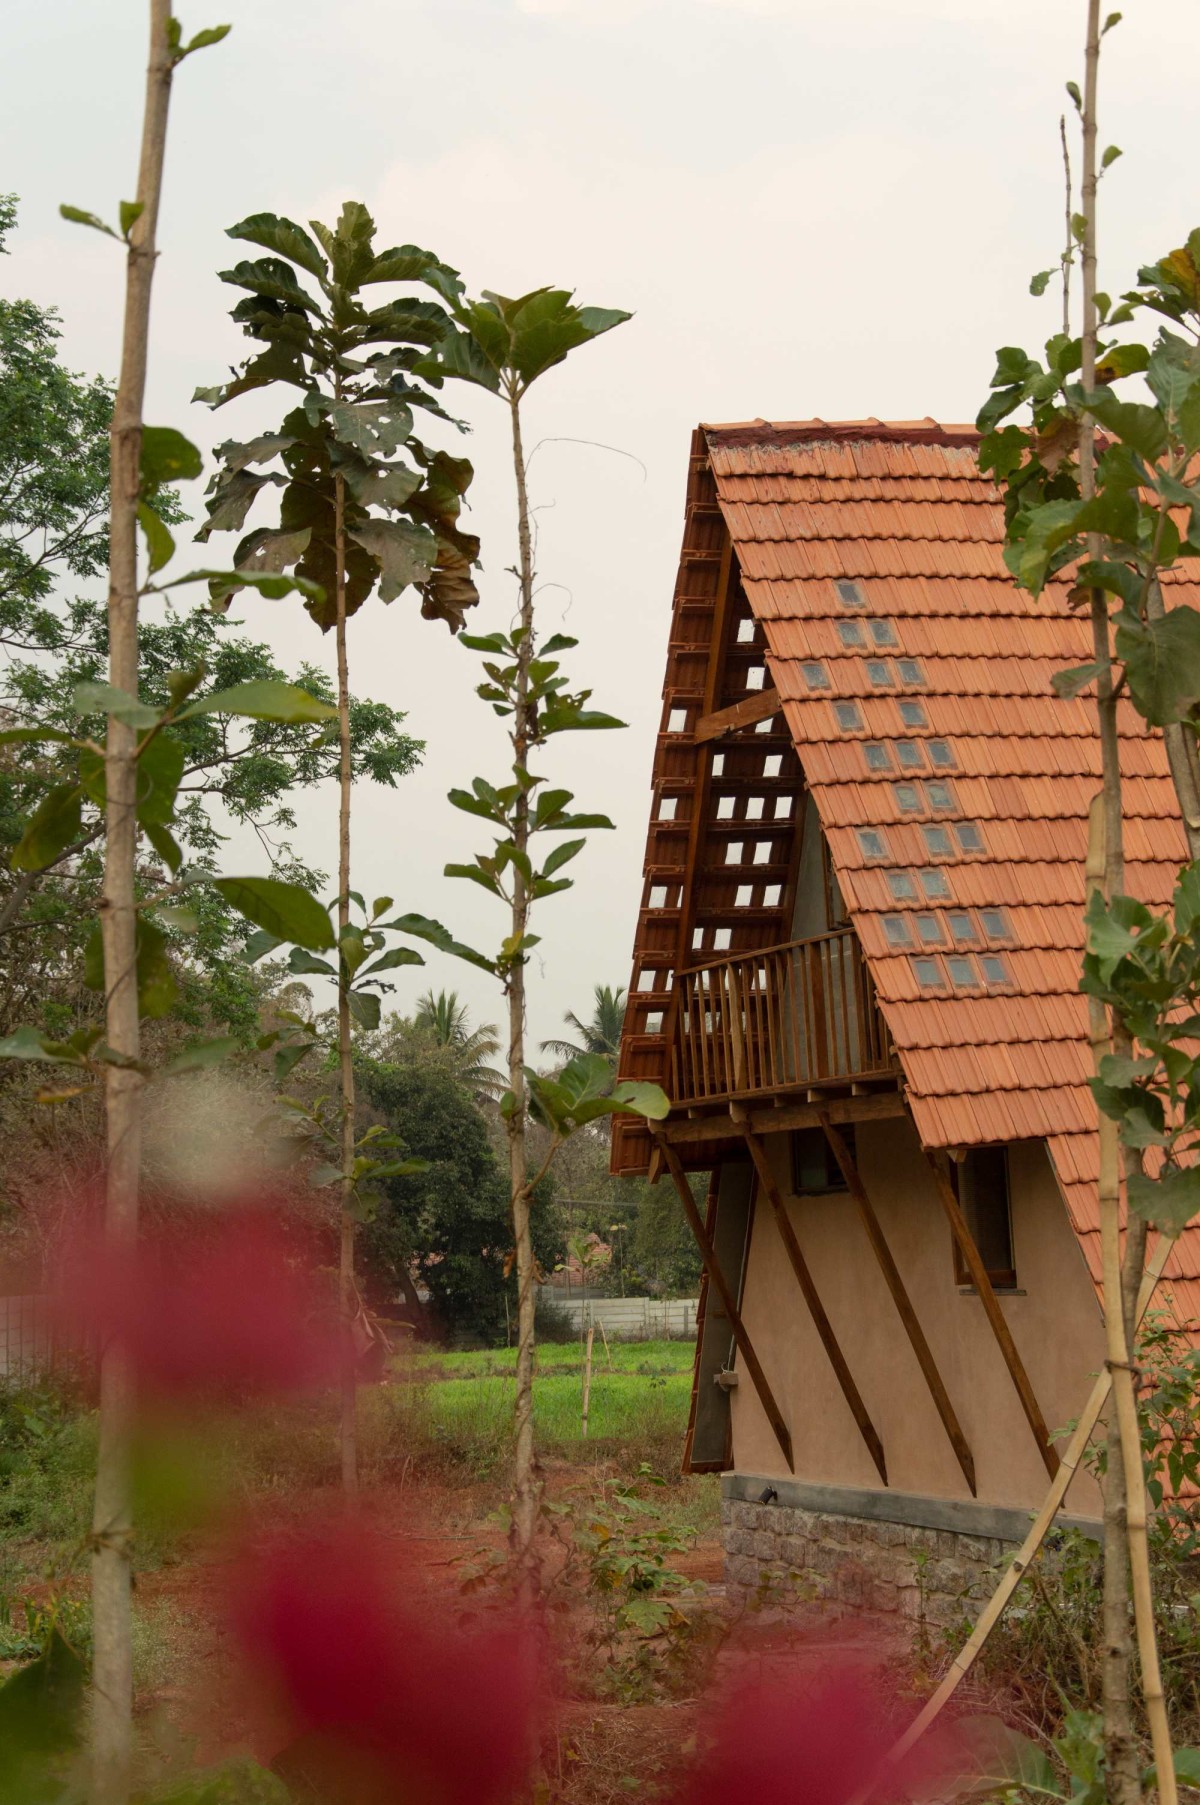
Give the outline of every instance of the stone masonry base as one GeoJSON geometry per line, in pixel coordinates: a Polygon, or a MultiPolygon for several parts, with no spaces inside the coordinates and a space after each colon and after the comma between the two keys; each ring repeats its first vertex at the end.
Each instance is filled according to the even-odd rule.
{"type": "MultiPolygon", "coordinates": [[[[976,1614],[996,1583],[995,1569],[1012,1556],[1029,1526],[1025,1512],[970,1503],[816,1485],[744,1474],[722,1476],[722,1525],[727,1592],[736,1603],[756,1596],[779,1605],[821,1600],[845,1610],[895,1615],[944,1627],[976,1614]],[[768,1489],[777,1495],[762,1502],[768,1489]]],[[[1074,1526],[1094,1533],[1099,1527],[1084,1520],[1067,1519],[1074,1526]]]]}

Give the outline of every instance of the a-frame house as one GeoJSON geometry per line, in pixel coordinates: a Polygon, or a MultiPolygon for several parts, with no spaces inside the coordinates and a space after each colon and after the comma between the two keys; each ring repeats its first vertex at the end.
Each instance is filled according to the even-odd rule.
{"type": "MultiPolygon", "coordinates": [[[[704,1309],[684,1465],[723,1473],[728,1579],[745,1587],[777,1567],[806,1568],[817,1591],[884,1610],[961,1594],[966,1569],[1020,1540],[1058,1462],[1053,1434],[1076,1415],[1103,1357],[1095,1134],[1084,1001],[1078,993],[1088,805],[1099,784],[1099,752],[1092,700],[1056,696],[1052,673],[1090,660],[1086,629],[1057,583],[1038,601],[1016,587],[1003,564],[1001,499],[978,470],[972,429],[872,421],[702,426],[694,435],[620,1075],[660,1081],[673,1109],[655,1132],[631,1117],[614,1125],[613,1170],[674,1181],[705,1256],[704,1309]],[[707,1205],[695,1206],[686,1174],[711,1173],[707,1205]]],[[[1129,891],[1164,905],[1185,852],[1161,737],[1122,709],[1129,891]]],[[[1183,1321],[1200,1316],[1200,1233],[1188,1231],[1172,1253],[1163,1290],[1183,1321]]],[[[1082,1473],[1067,1502],[1078,1520],[1099,1518],[1098,1487],[1082,1473]]]]}

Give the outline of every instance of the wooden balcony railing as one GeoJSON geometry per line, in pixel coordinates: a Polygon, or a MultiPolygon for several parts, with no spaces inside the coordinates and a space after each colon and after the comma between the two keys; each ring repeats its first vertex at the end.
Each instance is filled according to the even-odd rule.
{"type": "Polygon", "coordinates": [[[674,1039],[671,1054],[673,1100],[678,1104],[725,1100],[888,1074],[895,1064],[889,1033],[877,1007],[873,985],[855,933],[848,928],[790,944],[726,958],[679,973],[675,981],[674,1039]]]}

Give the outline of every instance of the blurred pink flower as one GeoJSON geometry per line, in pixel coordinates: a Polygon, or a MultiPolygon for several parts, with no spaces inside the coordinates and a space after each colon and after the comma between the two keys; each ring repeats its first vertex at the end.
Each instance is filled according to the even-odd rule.
{"type": "Polygon", "coordinates": [[[256,1678],[270,1686],[286,1705],[308,1780],[333,1777],[332,1796],[352,1798],[359,1805],[506,1805],[529,1765],[537,1688],[536,1632],[510,1618],[476,1631],[457,1626],[441,1598],[425,1610],[393,1543],[351,1520],[339,1519],[265,1546],[250,1546],[235,1568],[230,1607],[232,1626],[256,1678]]]}
{"type": "Polygon", "coordinates": [[[102,1346],[117,1337],[128,1347],[141,1393],[151,1400],[225,1399],[290,1392],[335,1379],[342,1361],[341,1343],[329,1285],[322,1283],[276,1213],[260,1205],[187,1216],[184,1220],[150,1226],[132,1249],[114,1247],[95,1231],[75,1238],[63,1262],[56,1300],[61,1333],[75,1342],[102,1346]]]}

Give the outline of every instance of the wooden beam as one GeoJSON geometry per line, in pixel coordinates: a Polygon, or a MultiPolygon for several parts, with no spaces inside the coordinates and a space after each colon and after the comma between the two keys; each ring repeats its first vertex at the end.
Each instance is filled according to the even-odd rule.
{"type": "Polygon", "coordinates": [[[821,1301],[791,1223],[784,1200],[775,1182],[765,1146],[744,1121],[743,1136],[752,1158],[761,1188],[770,1201],[784,1247],[822,1343],[833,1367],[841,1388],[883,1484],[888,1484],[883,1446],[856,1385],[821,1301]]]}
{"type": "Polygon", "coordinates": [[[854,1201],[888,1288],[972,1496],[977,1495],[974,1460],[943,1381],[850,1149],[826,1113],[822,1111],[821,1126],[854,1201]]]}
{"type": "Polygon", "coordinates": [[[822,1113],[835,1123],[898,1118],[908,1113],[900,1090],[877,1091],[874,1095],[831,1098],[816,1104],[802,1103],[747,1108],[741,1120],[736,1122],[730,1114],[674,1116],[657,1125],[655,1132],[665,1142],[678,1146],[730,1139],[740,1139],[744,1133],[742,1121],[747,1122],[752,1133],[761,1136],[806,1127],[820,1127],[822,1113]]]}
{"type": "Polygon", "coordinates": [[[670,1145],[663,1143],[663,1155],[703,1259],[706,1271],[727,1315],[736,1344],[791,1472],[795,1472],[790,1433],[775,1400],[742,1319],[737,1303],[728,1286],[716,1257],[714,1245],[700,1216],[678,1156],[670,1145]]]}
{"type": "Polygon", "coordinates": [[[925,1156],[933,1173],[940,1200],[1011,1377],[1048,1474],[1053,1479],[1061,1461],[1051,1442],[1046,1424],[988,1274],[948,1176],[932,1150],[925,1148],[925,1156]]]}
{"type": "Polygon", "coordinates": [[[754,725],[779,711],[782,705],[778,691],[774,687],[750,694],[735,703],[712,712],[706,712],[697,721],[693,736],[697,744],[721,738],[740,729],[754,725]]]}

